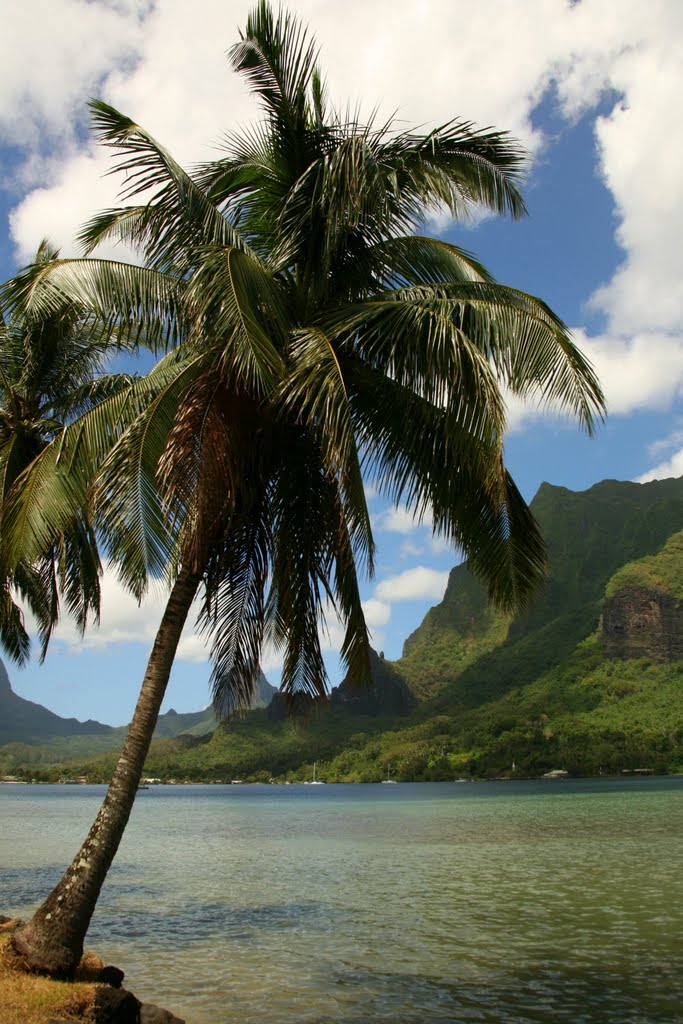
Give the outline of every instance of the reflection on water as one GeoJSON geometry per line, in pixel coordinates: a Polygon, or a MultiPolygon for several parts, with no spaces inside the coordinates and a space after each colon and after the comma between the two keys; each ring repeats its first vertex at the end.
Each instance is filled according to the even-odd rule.
{"type": "MultiPolygon", "coordinates": [[[[660,1024],[681,1022],[680,979],[683,966],[683,884],[680,871],[683,828],[683,778],[511,784],[289,787],[157,787],[141,793],[89,933],[88,944],[126,970],[127,984],[140,996],[170,1007],[193,1024],[423,1024],[561,1022],[576,1024],[660,1024]]],[[[28,913],[55,882],[86,832],[104,791],[99,787],[15,787],[0,787],[0,911],[28,913]]]]}

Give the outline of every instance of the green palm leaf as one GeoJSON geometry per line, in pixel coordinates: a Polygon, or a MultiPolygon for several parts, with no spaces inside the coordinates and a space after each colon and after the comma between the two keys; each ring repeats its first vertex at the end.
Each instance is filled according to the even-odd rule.
{"type": "Polygon", "coordinates": [[[88,253],[102,240],[114,236],[142,250],[149,266],[159,270],[170,270],[182,276],[192,265],[197,243],[222,245],[243,249],[245,244],[240,236],[221,215],[216,207],[192,178],[149,133],[125,115],[102,101],[96,100],[90,103],[94,131],[103,143],[115,149],[120,155],[110,172],[122,174],[126,182],[121,198],[127,201],[143,194],[147,199],[146,204],[107,211],[90,221],[81,231],[79,239],[88,253]]]}
{"type": "Polygon", "coordinates": [[[156,351],[180,340],[183,329],[182,318],[183,283],[170,276],[124,263],[91,259],[56,260],[34,272],[20,274],[7,285],[1,295],[2,300],[14,304],[20,303],[30,318],[39,321],[53,317],[74,306],[87,310],[103,324],[112,342],[129,346],[142,345],[156,351]]]}

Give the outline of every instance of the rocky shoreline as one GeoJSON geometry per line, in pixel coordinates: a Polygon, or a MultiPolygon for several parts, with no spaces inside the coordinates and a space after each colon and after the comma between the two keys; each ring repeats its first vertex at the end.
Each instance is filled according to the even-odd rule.
{"type": "MultiPolygon", "coordinates": [[[[82,1019],[90,1024],[185,1024],[185,1021],[169,1011],[151,1003],[143,1003],[131,992],[123,987],[124,972],[119,968],[106,964],[93,953],[85,952],[74,976],[74,981],[93,985],[93,1002],[82,1019]]],[[[0,915],[0,935],[9,935],[24,923],[19,919],[0,915]]],[[[70,1011],[68,1017],[53,1016],[47,1024],[73,1024],[76,1019],[70,1011]]],[[[2,1015],[2,999],[0,995],[0,1018],[2,1015]]],[[[21,971],[21,964],[17,961],[16,969],[21,971]]]]}

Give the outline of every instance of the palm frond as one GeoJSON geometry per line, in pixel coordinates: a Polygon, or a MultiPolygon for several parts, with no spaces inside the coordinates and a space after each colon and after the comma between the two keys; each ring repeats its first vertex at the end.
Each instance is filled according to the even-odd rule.
{"type": "Polygon", "coordinates": [[[183,275],[191,268],[198,245],[222,245],[240,249],[247,248],[242,238],[221,215],[204,191],[193,179],[145,129],[114,108],[98,99],[90,103],[94,131],[103,143],[115,149],[120,155],[109,174],[123,174],[126,183],[121,195],[124,201],[143,196],[147,201],[144,205],[107,211],[90,221],[81,231],[79,238],[87,253],[103,240],[114,236],[141,250],[149,267],[183,275]]]}
{"type": "Polygon", "coordinates": [[[427,295],[450,304],[455,325],[462,335],[470,338],[490,361],[499,380],[515,394],[528,399],[536,398],[550,407],[573,415],[590,436],[594,432],[596,420],[602,419],[605,411],[604,395],[593,368],[574,343],[565,325],[542,300],[510,287],[488,282],[465,282],[461,284],[433,286],[429,291],[422,287],[398,290],[394,295],[398,301],[424,301],[427,295]]]}
{"type": "Polygon", "coordinates": [[[364,362],[437,406],[458,406],[462,419],[467,415],[492,425],[495,432],[502,432],[505,425],[505,407],[493,369],[479,339],[464,331],[454,315],[457,310],[456,303],[425,287],[391,294],[384,298],[342,307],[327,314],[323,322],[328,335],[334,339],[341,352],[364,362]]]}
{"type": "Polygon", "coordinates": [[[501,215],[509,214],[516,218],[523,216],[526,210],[519,186],[527,165],[527,154],[508,132],[500,132],[490,128],[480,129],[470,121],[454,119],[424,135],[409,130],[387,141],[382,145],[382,159],[395,173],[396,191],[403,206],[416,211],[446,207],[456,220],[467,219],[478,206],[501,215]]]}
{"type": "Polygon", "coordinates": [[[30,638],[25,627],[22,611],[13,599],[9,586],[6,585],[0,588],[0,643],[7,654],[19,664],[23,664],[28,658],[30,651],[30,638]]]}
{"type": "MultiPolygon", "coordinates": [[[[96,477],[97,525],[110,556],[116,563],[120,577],[139,599],[145,591],[150,577],[160,577],[174,564],[179,524],[176,508],[172,514],[165,502],[161,488],[159,466],[174,424],[178,407],[188,390],[202,373],[204,362],[201,356],[174,364],[166,364],[155,378],[155,393],[150,395],[149,378],[145,382],[145,405],[109,452],[96,477]]],[[[136,399],[142,398],[135,385],[132,390],[136,399]]]]}
{"type": "Polygon", "coordinates": [[[56,315],[74,304],[93,313],[107,328],[113,341],[130,346],[143,344],[155,351],[181,340],[184,327],[182,319],[183,282],[157,272],[129,264],[96,259],[68,259],[54,261],[38,271],[18,275],[0,291],[0,303],[20,304],[31,318],[41,321],[56,315]]]}
{"type": "Polygon", "coordinates": [[[294,333],[289,351],[289,371],[280,388],[283,411],[295,421],[304,422],[311,435],[316,437],[324,463],[330,475],[337,480],[341,492],[344,496],[345,528],[350,530],[355,557],[361,560],[365,571],[371,576],[374,564],[374,548],[351,412],[343,371],[331,342],[321,329],[311,328],[294,333]]]}
{"type": "Polygon", "coordinates": [[[209,251],[188,287],[186,299],[195,326],[191,336],[201,348],[205,346],[208,338],[215,347],[226,376],[259,393],[272,390],[283,370],[283,353],[290,323],[286,307],[276,282],[261,264],[249,255],[235,249],[221,248],[209,251]]]}
{"type": "Polygon", "coordinates": [[[349,370],[348,379],[357,437],[364,456],[364,473],[383,495],[397,505],[404,504],[418,521],[431,521],[434,531],[470,559],[471,568],[487,587],[491,601],[506,610],[523,607],[546,577],[545,551],[537,527],[505,469],[501,456],[502,437],[494,431],[488,435],[468,418],[460,420],[457,407],[450,410],[436,406],[391,379],[361,364],[349,370]]]}
{"type": "Polygon", "coordinates": [[[91,506],[93,489],[107,457],[126,429],[135,423],[158,393],[173,382],[197,358],[184,361],[170,355],[162,360],[151,374],[133,382],[128,389],[116,393],[60,431],[59,435],[40,452],[18,477],[10,493],[6,494],[3,510],[2,553],[0,564],[13,565],[22,559],[33,560],[48,550],[73,518],[91,506]]]}
{"type": "Polygon", "coordinates": [[[269,569],[269,520],[266,493],[262,505],[251,505],[249,517],[242,517],[237,524],[231,524],[226,545],[215,550],[208,567],[205,602],[200,616],[204,630],[213,636],[212,653],[213,666],[211,680],[214,707],[219,718],[250,708],[258,678],[265,617],[265,590],[269,569]]]}
{"type": "Polygon", "coordinates": [[[510,475],[502,466],[502,456],[499,460],[499,475],[500,487],[493,492],[494,501],[483,513],[477,527],[476,537],[464,548],[468,557],[468,565],[477,577],[487,585],[490,601],[506,612],[517,613],[526,607],[546,581],[548,563],[545,545],[538,525],[510,475]]]}
{"type": "MultiPolygon", "coordinates": [[[[248,18],[246,28],[239,42],[232,47],[229,54],[233,70],[244,75],[282,136],[287,132],[300,131],[307,126],[309,106],[308,95],[316,69],[317,48],[314,41],[308,38],[306,28],[293,16],[281,10],[275,17],[269,4],[263,0],[254,9],[248,18]]],[[[315,95],[321,97],[319,78],[315,95]]]]}

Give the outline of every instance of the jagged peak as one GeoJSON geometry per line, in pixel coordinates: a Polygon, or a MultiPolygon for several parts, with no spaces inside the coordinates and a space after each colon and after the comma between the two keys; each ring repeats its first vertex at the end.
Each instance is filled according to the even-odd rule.
{"type": "Polygon", "coordinates": [[[8,674],[4,664],[0,659],[0,692],[12,692],[12,689],[8,674]]]}

